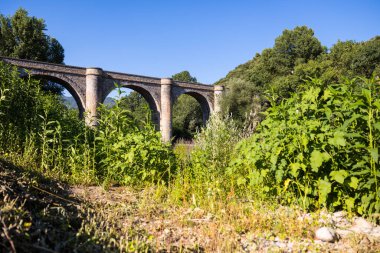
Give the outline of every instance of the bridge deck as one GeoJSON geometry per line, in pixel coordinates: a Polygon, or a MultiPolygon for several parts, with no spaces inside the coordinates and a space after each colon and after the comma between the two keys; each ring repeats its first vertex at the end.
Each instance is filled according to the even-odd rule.
{"type": "MultiPolygon", "coordinates": [[[[50,72],[60,73],[64,73],[85,76],[86,74],[86,68],[82,67],[60,64],[50,63],[38,61],[13,58],[0,56],[0,60],[26,69],[32,69],[50,72]]],[[[132,82],[154,84],[161,85],[161,78],[139,75],[118,72],[108,71],[103,71],[105,77],[111,78],[116,81],[125,82],[132,82]]],[[[174,85],[184,88],[190,88],[200,90],[207,90],[212,91],[215,86],[198,83],[192,83],[186,82],[174,81],[174,85]]]]}

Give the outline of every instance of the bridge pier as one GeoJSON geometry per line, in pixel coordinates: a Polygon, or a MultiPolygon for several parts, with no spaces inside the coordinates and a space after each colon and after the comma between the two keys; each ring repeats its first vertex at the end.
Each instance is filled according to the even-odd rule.
{"type": "Polygon", "coordinates": [[[224,88],[224,87],[219,85],[215,85],[214,88],[214,108],[213,112],[215,113],[219,113],[221,110],[221,98],[224,88]]]}
{"type": "Polygon", "coordinates": [[[172,133],[172,107],[171,90],[173,82],[173,80],[169,78],[162,78],[161,81],[161,107],[160,128],[162,136],[162,140],[167,143],[171,141],[172,133]]]}
{"type": "Polygon", "coordinates": [[[221,95],[223,92],[223,86],[213,86],[196,83],[174,81],[169,78],[159,78],[105,71],[100,68],[87,68],[57,64],[5,57],[0,56],[0,60],[18,67],[20,69],[27,69],[31,76],[41,77],[55,81],[61,84],[70,91],[77,102],[80,112],[85,111],[85,121],[88,126],[94,126],[98,125],[98,119],[97,108],[107,94],[114,88],[113,83],[117,82],[127,87],[131,86],[137,91],[145,97],[150,104],[153,111],[153,119],[158,121],[162,135],[162,140],[166,142],[170,142],[172,135],[172,111],[173,101],[182,94],[188,94],[196,98],[201,105],[203,113],[204,122],[210,113],[218,113],[221,109],[220,105],[221,95]]]}
{"type": "Polygon", "coordinates": [[[100,91],[103,71],[99,68],[87,68],[86,71],[86,102],[85,106],[86,116],[85,120],[87,125],[90,126],[96,126],[98,123],[97,107],[100,102],[101,96],[100,91]]]}

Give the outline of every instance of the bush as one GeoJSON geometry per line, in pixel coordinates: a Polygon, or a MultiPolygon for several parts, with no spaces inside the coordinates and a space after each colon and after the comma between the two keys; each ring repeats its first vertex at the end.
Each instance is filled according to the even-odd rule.
{"type": "Polygon", "coordinates": [[[49,92],[43,92],[38,81],[29,78],[25,79],[20,78],[17,69],[0,62],[0,154],[14,160],[19,164],[37,169],[47,175],[57,178],[66,179],[75,183],[92,183],[103,182],[107,185],[113,182],[120,184],[139,184],[149,182],[155,182],[168,181],[171,170],[175,165],[174,155],[170,146],[162,143],[160,133],[156,132],[151,122],[138,122],[131,112],[123,109],[119,106],[119,100],[113,108],[101,107],[99,126],[94,129],[86,127],[83,120],[78,119],[76,111],[67,108],[60,97],[49,92]]]}
{"type": "Polygon", "coordinates": [[[16,68],[1,62],[0,63],[0,89],[2,93],[6,92],[6,95],[2,95],[2,100],[0,104],[0,148],[4,154],[9,151],[19,152],[18,151],[24,150],[26,141],[32,135],[36,135],[40,134],[44,127],[46,117],[51,121],[58,121],[63,128],[62,132],[65,136],[68,132],[71,136],[77,130],[80,122],[74,112],[66,108],[58,96],[42,91],[40,83],[36,80],[28,78],[24,79],[20,78],[20,74],[16,68]]]}
{"type": "Polygon", "coordinates": [[[209,204],[214,200],[224,199],[229,192],[230,178],[226,177],[225,170],[231,158],[234,145],[238,142],[239,138],[238,129],[231,117],[223,118],[217,114],[213,114],[210,118],[206,126],[197,133],[194,140],[194,145],[190,154],[190,158],[182,154],[177,150],[178,155],[184,159],[182,166],[173,183],[172,198],[183,200],[191,198],[195,206],[204,203],[209,204]]]}
{"type": "Polygon", "coordinates": [[[313,80],[306,83],[304,92],[296,94],[279,105],[271,107],[266,113],[266,118],[261,124],[256,134],[238,144],[229,167],[229,173],[235,177],[234,183],[245,193],[247,188],[254,192],[263,192],[268,196],[278,196],[280,200],[290,203],[297,202],[307,209],[319,208],[323,206],[333,209],[344,209],[366,215],[380,212],[379,170],[378,149],[380,142],[380,88],[376,80],[353,79],[341,84],[336,84],[325,87],[317,80],[313,80]]]}
{"type": "Polygon", "coordinates": [[[161,182],[167,182],[175,165],[175,157],[169,144],[164,144],[161,140],[161,134],[157,132],[151,122],[138,122],[128,110],[124,109],[119,106],[119,100],[115,100],[116,104],[111,109],[104,106],[100,109],[100,119],[98,127],[95,131],[96,139],[97,158],[99,163],[97,175],[108,184],[113,181],[124,184],[131,184],[135,185],[148,182],[152,183],[161,182]]]}

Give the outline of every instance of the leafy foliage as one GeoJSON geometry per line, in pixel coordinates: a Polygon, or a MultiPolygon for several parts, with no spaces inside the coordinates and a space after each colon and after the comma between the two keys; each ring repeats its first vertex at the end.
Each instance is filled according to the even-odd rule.
{"type": "Polygon", "coordinates": [[[97,158],[99,162],[98,174],[102,180],[107,184],[111,181],[127,184],[140,184],[144,182],[154,183],[167,181],[175,164],[174,157],[169,145],[161,142],[161,136],[150,122],[143,124],[138,124],[135,118],[133,118],[129,112],[119,106],[120,101],[116,100],[116,105],[111,108],[105,107],[101,108],[101,117],[95,135],[95,142],[97,153],[97,158]]]}
{"type": "Polygon", "coordinates": [[[345,78],[352,78],[356,76],[364,76],[368,78],[380,75],[380,38],[376,37],[364,42],[348,41],[344,42],[338,41],[329,51],[321,45],[311,29],[303,26],[288,30],[284,30],[281,36],[276,39],[273,48],[263,50],[261,54],[256,54],[253,59],[237,67],[224,78],[216,83],[226,87],[222,103],[222,109],[225,114],[232,114],[233,118],[242,124],[253,111],[265,111],[271,101],[278,103],[282,100],[288,98],[295,92],[299,92],[304,81],[311,77],[320,79],[323,84],[330,84],[334,82],[344,82],[345,78]]]}
{"type": "Polygon", "coordinates": [[[276,106],[271,107],[266,113],[266,118],[261,124],[257,133],[237,146],[234,157],[229,167],[229,175],[236,175],[235,182],[236,186],[243,190],[247,187],[256,192],[264,190],[265,194],[277,196],[283,201],[292,203],[297,202],[307,209],[317,208],[324,206],[334,209],[344,209],[367,215],[380,212],[380,194],[378,186],[379,175],[378,150],[380,142],[380,92],[378,82],[373,79],[368,80],[358,79],[348,80],[344,83],[325,86],[319,79],[314,79],[305,84],[304,92],[295,94],[289,99],[276,106]]]}
{"type": "Polygon", "coordinates": [[[0,14],[0,55],[17,58],[44,61],[58,63],[63,63],[64,57],[64,50],[60,43],[55,39],[45,34],[46,25],[43,19],[39,19],[35,17],[29,17],[27,11],[21,8],[20,7],[12,17],[6,17],[0,14]]]}
{"type": "Polygon", "coordinates": [[[187,139],[192,139],[197,130],[199,130],[203,125],[202,115],[202,111],[199,102],[194,98],[189,95],[181,95],[176,101],[173,106],[173,134],[177,140],[178,138],[187,139]]]}
{"type": "Polygon", "coordinates": [[[25,146],[25,141],[34,134],[39,133],[43,127],[43,119],[39,115],[47,117],[52,121],[56,121],[63,127],[62,132],[65,138],[69,130],[73,134],[78,133],[77,129],[80,123],[77,117],[77,113],[68,109],[56,95],[49,93],[42,92],[38,81],[31,79],[20,79],[17,69],[0,62],[0,90],[6,91],[0,106],[0,137],[1,149],[5,152],[15,150],[22,150],[25,146]]]}
{"type": "Polygon", "coordinates": [[[132,117],[136,119],[139,122],[144,122],[148,121],[147,116],[151,114],[151,112],[148,104],[145,99],[142,95],[135,91],[131,91],[128,95],[121,97],[118,106],[130,112],[132,117]]]}
{"type": "MultiPolygon", "coordinates": [[[[175,102],[173,106],[173,134],[176,138],[191,139],[199,128],[203,126],[202,111],[201,107],[198,101],[194,98],[189,95],[181,95],[175,102]]],[[[185,82],[197,82],[197,79],[191,75],[188,71],[182,71],[172,76],[173,80],[185,82]]]]}
{"type": "Polygon", "coordinates": [[[100,125],[95,129],[91,129],[85,126],[83,121],[78,118],[74,110],[70,110],[53,94],[42,92],[39,83],[35,80],[29,79],[25,80],[20,78],[17,70],[0,62],[0,91],[7,91],[0,105],[0,154],[7,156],[23,155],[24,161],[29,163],[38,170],[46,174],[68,179],[74,182],[86,183],[103,182],[106,186],[113,183],[124,184],[142,184],[148,182],[167,182],[175,163],[174,156],[169,145],[162,144],[160,133],[156,131],[150,121],[142,122],[135,118],[132,113],[119,106],[120,101],[116,101],[116,105],[111,108],[104,106],[101,110],[100,125]]]}
{"type": "Polygon", "coordinates": [[[188,82],[196,83],[197,81],[196,77],[191,76],[190,72],[188,71],[184,71],[177,73],[172,76],[172,79],[177,81],[188,82]]]}
{"type": "Polygon", "coordinates": [[[209,203],[227,197],[230,178],[226,177],[225,170],[230,160],[232,159],[233,149],[239,138],[239,133],[234,121],[230,118],[223,118],[218,114],[213,114],[210,118],[206,127],[202,128],[196,135],[194,139],[194,146],[190,154],[190,158],[180,152],[178,156],[184,159],[180,169],[174,180],[174,185],[172,194],[175,199],[187,197],[192,199],[193,204],[196,206],[203,203],[209,203]]]}
{"type": "MultiPolygon", "coordinates": [[[[63,63],[64,59],[64,49],[57,39],[51,37],[45,33],[46,29],[46,25],[44,20],[28,16],[28,13],[25,9],[19,8],[14,15],[10,17],[6,17],[0,14],[0,55],[16,58],[43,61],[54,63],[63,63]]],[[[44,90],[59,94],[63,93],[63,88],[59,85],[46,79],[42,84],[44,90]]]]}

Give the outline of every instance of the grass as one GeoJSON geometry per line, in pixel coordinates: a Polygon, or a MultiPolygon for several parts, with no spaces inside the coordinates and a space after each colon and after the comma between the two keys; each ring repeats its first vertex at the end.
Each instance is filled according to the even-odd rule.
{"type": "Polygon", "coordinates": [[[65,184],[24,168],[18,167],[1,159],[0,164],[0,179],[1,183],[0,198],[1,239],[0,246],[3,250],[13,252],[168,252],[280,252],[284,250],[277,245],[284,244],[294,252],[315,251],[325,251],[346,252],[349,248],[359,252],[378,252],[380,245],[375,240],[363,245],[362,241],[369,240],[361,235],[357,235],[342,241],[343,245],[314,243],[314,231],[320,225],[320,217],[324,215],[316,212],[308,219],[299,219],[306,214],[298,207],[287,207],[268,202],[236,199],[232,197],[199,206],[195,206],[190,200],[177,203],[172,200],[170,187],[159,185],[140,188],[124,187],[110,187],[107,191],[99,186],[79,186],[65,184]]]}
{"type": "Polygon", "coordinates": [[[132,227],[121,226],[114,219],[114,213],[108,211],[108,209],[96,203],[90,203],[85,200],[72,196],[69,186],[61,182],[46,178],[40,174],[17,167],[6,161],[0,159],[0,179],[1,183],[0,196],[0,213],[1,227],[0,248],[5,252],[115,252],[120,250],[131,249],[138,251],[148,251],[150,247],[148,237],[144,231],[136,230],[132,227]]]}

